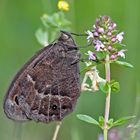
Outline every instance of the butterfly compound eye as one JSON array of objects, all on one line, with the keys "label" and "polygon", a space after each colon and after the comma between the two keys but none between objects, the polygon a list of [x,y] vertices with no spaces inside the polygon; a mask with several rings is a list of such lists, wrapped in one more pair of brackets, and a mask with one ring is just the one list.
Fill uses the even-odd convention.
[{"label": "butterfly compound eye", "polygon": [[67,32],[63,31],[61,31],[61,33],[60,40],[61,40],[65,41],[69,39],[71,35]]},{"label": "butterfly compound eye", "polygon": [[69,38],[69,36],[65,34],[62,33],[61,37],[63,41],[64,40],[68,40]]}]

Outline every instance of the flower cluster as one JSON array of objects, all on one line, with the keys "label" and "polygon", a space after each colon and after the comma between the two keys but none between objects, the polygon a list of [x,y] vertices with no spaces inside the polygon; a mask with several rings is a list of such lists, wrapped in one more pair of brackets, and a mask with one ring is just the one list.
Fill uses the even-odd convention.
[{"label": "flower cluster", "polygon": [[95,52],[88,51],[89,59],[92,60],[96,60],[96,52],[100,52],[100,51],[109,53],[110,59],[111,60],[115,60],[121,57],[125,58],[125,54],[123,53],[127,50],[121,48],[125,45],[122,45],[122,43],[124,32],[120,32],[120,34],[116,29],[117,24],[113,22],[110,18],[111,17],[105,16],[100,16],[96,21],[95,25],[93,25],[93,30],[91,31],[87,30],[89,31],[86,32],[88,36],[87,38],[88,42],[91,42],[94,46]]}]

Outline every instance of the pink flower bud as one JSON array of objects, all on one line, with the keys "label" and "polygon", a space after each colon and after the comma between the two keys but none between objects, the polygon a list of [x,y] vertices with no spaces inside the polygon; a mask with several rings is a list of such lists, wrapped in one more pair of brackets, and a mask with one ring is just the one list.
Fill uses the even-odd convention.
[{"label": "pink flower bud", "polygon": [[112,46],[108,46],[108,50],[112,50]]},{"label": "pink flower bud", "polygon": [[99,34],[96,32],[95,32],[92,34],[96,37],[98,37]]},{"label": "pink flower bud", "polygon": [[110,55],[112,56],[110,57],[112,60],[116,59],[116,55],[112,54],[114,55]]},{"label": "pink flower bud", "polygon": [[113,30],[112,26],[109,26],[108,28],[110,31]]},{"label": "pink flower bud", "polygon": [[110,36],[113,34],[110,32],[108,32],[107,35]]},{"label": "pink flower bud", "polygon": [[116,41],[116,38],[112,38],[111,41],[114,42]]},{"label": "pink flower bud", "polygon": [[104,33],[104,28],[99,28],[98,31],[100,33]]}]

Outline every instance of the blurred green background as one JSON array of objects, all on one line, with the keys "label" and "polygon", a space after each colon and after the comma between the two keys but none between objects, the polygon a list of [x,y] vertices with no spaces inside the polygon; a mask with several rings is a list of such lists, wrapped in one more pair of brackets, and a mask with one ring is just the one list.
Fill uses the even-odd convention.
[{"label": "blurred green background", "polygon": [[[35,37],[35,32],[41,24],[40,17],[45,13],[51,14],[51,13],[56,11],[57,7],[56,6],[57,0],[31,0],[27,1],[15,0],[0,0],[0,140],[12,140],[16,139],[21,140],[51,140],[55,126],[55,123],[46,124],[40,123],[36,123],[32,121],[21,125],[19,124],[15,125],[13,121],[7,119],[3,111],[3,99],[9,84],[13,77],[19,69],[35,52],[41,48],[41,46],[37,41]],[[120,31],[125,31],[125,37],[124,42],[127,46],[128,51],[126,55],[126,61],[127,61],[134,65],[134,69],[130,69],[119,66],[112,65],[111,70],[112,74],[112,78],[120,81],[121,87],[121,92],[118,94],[113,94],[111,98],[111,112],[110,116],[116,119],[120,117],[125,116],[136,114],[139,121],[140,115],[140,78],[139,74],[140,70],[140,50],[139,46],[140,28],[140,1],[138,0],[91,0],[69,0],[70,6],[70,11],[68,12],[67,17],[72,23],[72,32],[82,33],[91,28],[96,18],[101,15],[107,15],[111,17],[117,24]],[[104,104],[105,96],[99,93],[82,93],[77,104],[75,111],[64,119],[63,124],[60,130],[58,140],[97,140],[97,135],[102,132],[95,126],[90,125],[83,122],[77,119],[76,114],[81,113],[90,115],[97,119],[99,115],[104,115]],[[80,45],[84,45],[86,42],[81,37],[79,38],[76,37],[77,43]]]}]

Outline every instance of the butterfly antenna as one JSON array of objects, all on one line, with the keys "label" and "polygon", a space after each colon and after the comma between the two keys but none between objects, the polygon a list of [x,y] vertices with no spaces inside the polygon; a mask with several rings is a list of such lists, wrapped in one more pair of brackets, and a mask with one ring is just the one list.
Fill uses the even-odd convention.
[{"label": "butterfly antenna", "polygon": [[[77,36],[88,36],[88,34],[84,33],[86,34],[82,34],[76,33],[71,32],[70,34]],[[78,48],[83,48],[88,47],[92,45],[91,41],[90,43],[83,46],[78,46]]]},{"label": "butterfly antenna", "polygon": [[86,32],[85,34],[77,33],[75,33],[71,32],[70,34],[77,36],[87,36]]},{"label": "butterfly antenna", "polygon": [[[77,33],[69,32],[62,30],[59,31],[68,35],[83,36],[88,36],[88,34],[84,33],[86,34],[81,34]],[[92,45],[92,42],[89,42],[91,43],[81,46],[76,46],[79,48],[83,48],[88,47]],[[70,46],[72,46],[71,44]],[[67,45],[68,45],[68,44],[67,43]]]}]

